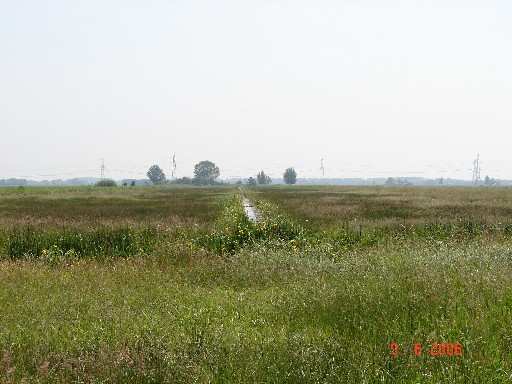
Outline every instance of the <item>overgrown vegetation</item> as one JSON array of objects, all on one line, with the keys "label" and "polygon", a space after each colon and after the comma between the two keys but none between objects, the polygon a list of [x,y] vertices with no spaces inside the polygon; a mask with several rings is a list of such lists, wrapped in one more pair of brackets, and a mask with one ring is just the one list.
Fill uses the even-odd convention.
[{"label": "overgrown vegetation", "polygon": [[[0,245],[13,244],[14,255],[40,254],[41,263],[28,258],[2,258],[0,269],[0,382],[66,383],[71,382],[137,382],[180,383],[201,382],[357,383],[508,382],[512,368],[510,333],[512,326],[512,234],[507,219],[512,200],[508,190],[453,190],[346,188],[264,187],[245,191],[257,206],[260,221],[254,224],[245,217],[239,194],[233,189],[100,189],[58,191],[25,189],[0,192]],[[462,357],[433,357],[428,354],[429,347],[436,342],[460,343],[464,349]],[[84,243],[96,245],[80,254],[92,254],[103,247],[119,257],[80,257],[72,254]],[[140,247],[146,237],[148,248],[137,257],[124,257]],[[389,345],[394,340],[400,347],[398,357],[391,357]],[[421,342],[424,353],[416,357],[412,346]],[[173,220],[164,221],[160,211],[172,212]],[[156,231],[144,237],[146,227]],[[80,220],[71,220],[80,211]]]},{"label": "overgrown vegetation", "polygon": [[[446,382],[505,382],[512,365],[509,357],[512,352],[508,337],[512,322],[512,267],[509,243],[472,242],[455,248],[445,245],[435,247],[386,248],[360,253],[341,253],[325,248],[292,251],[267,245],[245,249],[226,260],[190,257],[185,251],[172,257],[163,253],[159,259],[132,259],[103,264],[87,261],[69,268],[64,265],[50,268],[30,263],[3,264],[0,274],[2,289],[0,293],[0,348],[3,354],[0,375],[14,382],[27,378],[44,382],[195,382],[367,382]],[[417,357],[411,353],[413,343],[423,343],[425,350],[433,342],[460,342],[464,347],[463,358],[434,358],[427,354]],[[391,358],[388,346],[391,341],[399,342],[402,352],[397,359]],[[170,262],[176,259],[188,260],[184,263]]]},{"label": "overgrown vegetation", "polygon": [[[484,218],[477,219],[461,218],[448,221],[439,220],[431,221],[427,217],[425,222],[410,222],[403,220],[390,221],[385,225],[377,225],[369,220],[361,223],[346,221],[337,226],[319,226],[317,221],[306,219],[300,220],[283,214],[276,204],[263,199],[256,200],[256,205],[260,215],[259,222],[252,222],[245,216],[240,195],[236,195],[225,206],[222,215],[214,227],[213,231],[202,235],[194,242],[218,254],[234,253],[245,247],[260,246],[265,243],[271,243],[275,246],[312,247],[320,247],[325,244],[341,251],[345,251],[390,244],[397,246],[404,242],[419,242],[448,241],[454,244],[478,238],[508,239],[512,237],[512,222],[498,222],[492,223]],[[266,197],[267,192],[250,192],[253,199]],[[269,190],[271,196],[275,191]]]},{"label": "overgrown vegetation", "polygon": [[260,243],[277,242],[296,242],[305,241],[304,229],[299,225],[277,211],[276,207],[267,202],[259,202],[257,207],[260,214],[259,220],[254,222],[247,217],[244,211],[241,196],[237,194],[231,200],[227,202],[222,215],[215,225],[213,232],[204,235],[195,240],[197,244],[205,247],[209,250],[221,254],[238,252],[241,248],[248,246],[253,246]]},{"label": "overgrown vegetation", "polygon": [[369,187],[299,186],[292,188],[275,186],[252,192],[256,199],[264,199],[273,202],[295,219],[306,224],[314,230],[335,229],[348,226],[358,230],[361,225],[363,229],[382,227],[392,227],[431,224],[439,225],[444,224],[477,223],[491,225],[512,223],[512,188],[426,188],[422,187],[414,188]]},{"label": "overgrown vegetation", "polygon": [[234,191],[232,187],[200,188],[184,186],[166,187],[114,188],[74,187],[44,188],[0,188],[0,233],[7,231],[12,227],[41,226],[48,228],[88,228],[102,226],[130,226],[149,225],[163,227],[198,227],[206,228],[214,222],[220,214],[221,202]]},{"label": "overgrown vegetation", "polygon": [[195,232],[207,231],[220,213],[220,204],[231,189],[227,188],[212,188],[208,190],[199,190],[195,188],[138,188],[133,190],[123,189],[100,189],[86,188],[29,188],[22,191],[13,189],[0,191],[0,259],[16,260],[20,259],[57,260],[72,260],[84,258],[105,259],[121,257],[152,255],[167,244],[189,241],[196,236]]},{"label": "overgrown vegetation", "polygon": [[40,258],[52,260],[63,258],[79,258],[88,256],[97,258],[120,257],[126,257],[138,254],[142,255],[150,253],[153,249],[158,239],[158,231],[152,227],[137,229],[126,227],[117,228],[107,227],[101,227],[86,231],[73,229],[55,230],[49,230],[31,227],[15,228],[10,232],[6,241],[6,254],[10,259],[35,258]]}]

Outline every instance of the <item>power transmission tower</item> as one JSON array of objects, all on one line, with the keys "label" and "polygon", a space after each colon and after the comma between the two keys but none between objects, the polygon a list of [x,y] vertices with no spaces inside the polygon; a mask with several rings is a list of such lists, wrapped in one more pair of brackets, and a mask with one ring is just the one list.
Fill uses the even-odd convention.
[{"label": "power transmission tower", "polygon": [[101,165],[100,169],[101,179],[104,179],[105,175],[105,170],[106,168],[104,159],[101,159]]},{"label": "power transmission tower", "polygon": [[175,153],[174,153],[171,159],[171,174],[172,178],[176,178],[176,170],[177,166],[176,161],[176,157]]},{"label": "power transmission tower", "polygon": [[322,175],[324,178],[325,174],[324,160],[325,159],[321,158],[321,165],[320,170],[322,171]]},{"label": "power transmission tower", "polygon": [[474,185],[478,185],[481,181],[481,173],[480,156],[481,155],[477,154],[477,158],[474,160],[473,165],[473,173],[472,180]]}]

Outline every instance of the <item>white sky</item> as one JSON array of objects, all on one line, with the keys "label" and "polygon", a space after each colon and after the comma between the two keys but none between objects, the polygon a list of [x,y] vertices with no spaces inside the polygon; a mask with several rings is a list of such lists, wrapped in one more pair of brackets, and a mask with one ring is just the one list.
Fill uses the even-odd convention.
[{"label": "white sky", "polygon": [[221,176],[251,176],[260,168],[277,178],[287,166],[295,166],[301,178],[320,176],[320,158],[325,157],[326,177],[417,176],[471,178],[471,164],[478,151],[482,156],[483,175],[512,179],[512,2],[505,0],[311,0],[307,1],[189,0],[0,0],[0,177],[61,178],[99,175],[100,159],[105,158],[108,177],[143,177],[148,167],[157,162],[168,171],[170,154],[176,152],[179,176],[191,175],[194,163],[209,158],[221,167]]}]

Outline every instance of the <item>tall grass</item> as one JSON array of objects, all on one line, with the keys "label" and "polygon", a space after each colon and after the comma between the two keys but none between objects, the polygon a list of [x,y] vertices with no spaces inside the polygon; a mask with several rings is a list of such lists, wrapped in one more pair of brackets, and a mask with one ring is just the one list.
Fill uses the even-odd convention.
[{"label": "tall grass", "polygon": [[87,231],[70,229],[59,230],[51,229],[47,230],[30,227],[13,229],[8,235],[6,241],[6,254],[10,259],[35,258],[51,255],[64,255],[80,257],[126,257],[138,254],[146,254],[151,252],[158,239],[158,233],[155,228],[147,227],[142,229],[102,227]]},{"label": "tall grass", "polygon": [[359,248],[372,247],[392,242],[413,241],[425,242],[434,241],[465,241],[480,237],[508,238],[512,236],[512,223],[491,223],[468,218],[456,220],[449,222],[435,221],[410,224],[404,221],[400,222],[391,222],[387,225],[355,224],[347,221],[341,225],[318,228],[313,221],[306,220],[301,223],[282,212],[276,204],[263,199],[265,194],[257,195],[260,199],[255,202],[259,213],[259,220],[255,222],[249,220],[244,211],[241,197],[237,195],[226,202],[221,216],[215,224],[212,232],[204,232],[193,240],[198,245],[218,254],[231,254],[239,251],[245,247],[252,247],[271,242],[275,245],[291,246],[295,248],[314,247],[319,247],[325,244],[346,251]]},{"label": "tall grass", "polygon": [[267,202],[258,202],[257,207],[259,211],[259,217],[258,221],[251,221],[246,215],[243,207],[241,195],[236,195],[226,203],[222,215],[216,223],[214,229],[211,233],[207,233],[195,239],[195,243],[211,251],[222,254],[227,254],[236,252],[245,247],[271,241],[296,242],[304,240],[304,231],[303,227],[278,212],[277,208],[273,205]]},{"label": "tall grass", "polygon": [[[440,218],[425,209],[432,195],[455,206],[456,194],[462,194],[457,213],[470,212],[472,204],[462,191],[418,191],[360,189],[351,191],[347,198],[351,205],[358,201],[355,217],[341,215],[338,204],[347,190],[332,188],[305,190],[301,198],[300,188],[269,188],[252,196],[262,219],[256,223],[247,220],[239,196],[229,198],[221,208],[216,204],[228,195],[215,196],[206,189],[202,206],[216,206],[206,217],[220,216],[215,223],[202,226],[191,220],[174,229],[145,226],[91,226],[45,227],[21,227],[8,232],[0,230],[0,239],[15,261],[0,259],[0,382],[32,382],[43,383],[92,382],[189,383],[193,382],[354,383],[464,383],[509,382],[512,369],[512,251],[512,227],[506,221],[507,191],[470,191],[470,200],[479,198],[479,213],[488,195],[488,216],[449,217],[452,208],[439,208]],[[465,351],[461,357],[414,356],[412,344],[421,342],[426,350],[434,342],[460,343]],[[166,192],[147,190],[135,200],[130,197],[130,213],[147,208],[153,197],[165,206]],[[30,256],[50,261],[76,255],[84,259],[77,263],[35,263],[24,259]],[[388,346],[392,340],[400,345],[400,355],[393,359]],[[385,205],[373,215],[367,210],[378,203]],[[393,216],[400,205],[400,216],[415,216],[415,221]],[[123,215],[122,203],[108,215]],[[125,257],[137,253],[152,253],[152,257]],[[97,262],[104,254],[116,255],[105,262]],[[84,203],[70,197],[69,207]],[[334,220],[322,218],[333,209]],[[97,200],[91,213],[101,211]],[[191,201],[179,203],[190,208]],[[283,203],[275,204],[277,194]],[[63,203],[56,203],[64,214]]]},{"label": "tall grass", "polygon": [[[154,382],[183,383],[200,382],[223,383],[269,382],[280,383],[467,383],[507,382],[512,368],[510,334],[512,323],[512,271],[510,243],[500,244],[476,240],[463,244],[426,248],[422,243],[403,248],[385,247],[353,253],[340,253],[331,259],[321,247],[294,252],[268,244],[246,248],[226,259],[194,259],[185,265],[168,261],[156,263],[149,258],[118,260],[108,264],[86,261],[70,268],[63,265],[51,268],[32,263],[3,264],[0,270],[0,324],[0,381],[5,382]],[[432,342],[460,342],[464,348],[463,357],[416,357],[411,353],[412,343],[423,343],[425,350]],[[392,340],[400,344],[400,356],[393,358],[388,347]]]},{"label": "tall grass", "polygon": [[14,189],[0,188],[0,229],[13,226],[38,225],[57,228],[64,226],[87,227],[104,225],[109,226],[135,226],[141,224],[183,226],[196,225],[206,227],[215,221],[219,215],[220,202],[233,191],[230,187],[202,188],[173,187],[99,188],[90,187],[72,188],[63,187],[61,188],[26,188],[21,192]]},{"label": "tall grass", "polygon": [[512,212],[512,189],[508,188],[400,188],[321,186],[298,186],[287,188],[277,186],[255,189],[251,191],[256,198],[272,201],[294,218],[304,222],[308,220],[309,226],[316,230],[343,227],[347,222],[357,228],[361,223],[365,228],[432,223],[456,223],[461,221],[491,224],[511,222]]},{"label": "tall grass", "polygon": [[512,238],[512,224],[505,224],[499,223],[493,224],[467,220],[461,220],[457,222],[445,223],[436,222],[417,224],[393,224],[378,227],[361,225],[353,226],[348,224],[317,231],[309,229],[307,239],[310,244],[315,245],[326,243],[334,245],[344,249],[350,249],[364,247],[372,247],[381,244],[404,241],[422,242],[439,241],[462,242],[477,238],[490,238],[501,239]]}]

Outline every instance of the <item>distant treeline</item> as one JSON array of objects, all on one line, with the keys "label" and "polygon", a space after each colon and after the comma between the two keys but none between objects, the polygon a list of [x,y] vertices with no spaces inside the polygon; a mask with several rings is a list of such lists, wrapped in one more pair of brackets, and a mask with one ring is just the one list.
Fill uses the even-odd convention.
[{"label": "distant treeline", "polygon": [[[28,179],[14,178],[10,178],[8,179],[0,179],[0,187],[39,186],[85,186],[94,185],[102,179],[99,178],[78,178],[62,180],[63,179],[49,180],[37,181]],[[135,181],[135,185],[148,185],[152,183],[148,180],[144,179],[140,180],[130,179],[125,180],[121,180],[119,184],[127,183],[128,185]]]},{"label": "distant treeline", "polygon": [[[358,178],[297,178],[297,184],[304,185],[336,185],[359,186],[381,186],[385,185],[392,186],[473,186],[474,184],[468,180],[452,179],[448,178],[444,179],[439,179],[395,177],[396,178],[372,178],[368,179]],[[0,179],[0,187],[37,186],[82,186],[95,185],[101,178],[78,178],[62,180],[63,179],[38,181],[28,179],[16,178],[11,178],[7,179]],[[116,181],[118,185],[134,185],[138,186],[153,185],[149,179],[125,179]],[[484,179],[479,185],[484,186],[512,186],[512,180],[508,180]],[[167,184],[196,185],[202,184],[197,179],[186,177],[167,181]],[[247,183],[249,179],[231,178],[212,182],[216,185]],[[273,179],[273,184],[283,184],[283,180],[279,178]]]}]

